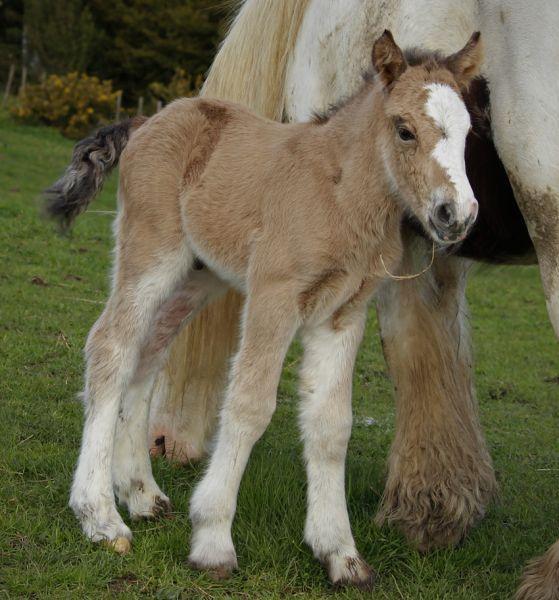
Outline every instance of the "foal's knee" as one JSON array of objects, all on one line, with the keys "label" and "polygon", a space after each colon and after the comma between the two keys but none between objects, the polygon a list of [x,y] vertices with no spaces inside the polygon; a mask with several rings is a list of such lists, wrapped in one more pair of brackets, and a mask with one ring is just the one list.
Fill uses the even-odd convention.
[{"label": "foal's knee", "polygon": [[276,405],[276,398],[275,391],[271,391],[262,393],[262,387],[256,386],[250,390],[237,390],[231,389],[222,411],[222,423],[230,425],[243,432],[246,437],[255,441],[263,434],[270,422],[275,411]]},{"label": "foal's knee", "polygon": [[305,445],[304,450],[307,461],[315,458],[332,462],[336,462],[345,458],[352,427],[352,420],[351,413],[346,415],[346,411],[340,411],[338,406],[328,415],[322,415],[309,411],[301,410],[300,423]]}]

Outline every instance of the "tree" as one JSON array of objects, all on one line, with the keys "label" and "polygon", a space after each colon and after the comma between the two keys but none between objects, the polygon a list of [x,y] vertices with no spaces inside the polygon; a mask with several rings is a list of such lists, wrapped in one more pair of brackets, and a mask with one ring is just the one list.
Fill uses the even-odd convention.
[{"label": "tree", "polygon": [[43,73],[63,75],[72,71],[85,72],[103,79],[111,79],[117,89],[124,89],[124,101],[128,104],[134,103],[139,95],[144,95],[152,82],[169,83],[178,69],[183,69],[195,82],[209,68],[220,39],[221,25],[227,13],[225,0],[0,0],[0,75],[1,80],[12,62],[24,63],[30,70],[30,80],[36,79]]},{"label": "tree", "polygon": [[23,0],[0,0],[0,82],[6,79],[11,64],[16,63],[21,63],[23,22]]},{"label": "tree", "polygon": [[95,26],[91,12],[84,0],[25,0],[25,27],[29,48],[29,66],[34,67],[36,71],[44,71],[51,73],[63,74],[72,71],[87,71],[94,50],[97,37]]},{"label": "tree", "polygon": [[225,14],[225,8],[216,8],[217,0],[110,0],[92,0],[91,5],[93,15],[100,33],[98,51],[91,64],[92,72],[104,78],[111,78],[117,87],[124,89],[130,100],[143,93],[153,81],[169,82],[178,68],[183,68],[193,76],[203,73],[208,69],[220,38],[219,28]]}]

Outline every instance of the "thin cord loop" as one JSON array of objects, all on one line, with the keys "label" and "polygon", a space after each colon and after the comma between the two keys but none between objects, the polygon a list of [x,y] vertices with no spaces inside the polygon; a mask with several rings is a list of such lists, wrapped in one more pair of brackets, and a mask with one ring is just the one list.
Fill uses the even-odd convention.
[{"label": "thin cord loop", "polygon": [[395,280],[409,280],[414,279],[422,275],[428,271],[432,266],[434,261],[435,253],[435,244],[433,241],[432,246],[432,250],[431,259],[429,265],[422,270],[418,273],[411,275],[396,275],[391,273],[387,268],[384,262],[382,254],[380,254],[380,260],[386,274],[391,278]]}]

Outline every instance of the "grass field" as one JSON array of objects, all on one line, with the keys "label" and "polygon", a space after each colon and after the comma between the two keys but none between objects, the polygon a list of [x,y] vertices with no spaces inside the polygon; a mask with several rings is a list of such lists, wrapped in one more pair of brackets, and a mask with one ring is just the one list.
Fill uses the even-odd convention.
[{"label": "grass field", "polygon": [[[175,503],[175,519],[134,525],[134,551],[123,558],[85,541],[66,503],[79,445],[82,411],[76,397],[82,382],[82,349],[86,335],[100,311],[107,293],[111,248],[111,215],[98,211],[114,211],[115,181],[111,182],[91,211],[81,218],[71,238],[59,238],[36,214],[37,193],[56,177],[70,158],[71,144],[49,129],[17,126],[0,113],[0,441],[0,597],[67,598],[236,598],[331,597],[325,574],[302,542],[306,485],[295,424],[298,348],[290,351],[280,389],[278,409],[270,429],[256,447],[241,488],[234,534],[241,569],[229,582],[215,582],[187,567],[189,528],[187,509],[190,493],[203,467],[176,467],[158,459],[154,465],[157,480]],[[559,535],[559,402],[559,354],[546,314],[537,271],[534,267],[492,268],[479,268],[470,281],[469,292],[476,357],[476,377],[482,419],[500,481],[502,495],[482,523],[459,548],[420,556],[393,530],[376,528],[372,521],[383,486],[386,459],[394,428],[394,406],[382,356],[373,309],[355,373],[354,400],[355,424],[348,457],[347,484],[351,520],[359,549],[380,575],[372,598],[440,599],[465,600],[510,597],[526,560],[543,552]],[[350,589],[336,594],[342,598],[372,597]]]}]

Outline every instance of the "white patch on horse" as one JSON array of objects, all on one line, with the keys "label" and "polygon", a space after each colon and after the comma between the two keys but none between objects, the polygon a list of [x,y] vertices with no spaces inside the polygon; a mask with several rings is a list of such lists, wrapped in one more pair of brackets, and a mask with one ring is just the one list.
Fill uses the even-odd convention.
[{"label": "white patch on horse", "polygon": [[424,87],[430,92],[425,106],[426,114],[433,119],[442,132],[442,136],[432,153],[433,157],[447,173],[450,181],[456,191],[456,205],[458,212],[457,217],[462,220],[468,215],[474,195],[466,174],[465,159],[465,142],[471,123],[469,114],[464,103],[457,93],[448,85],[436,83],[432,83]]}]

